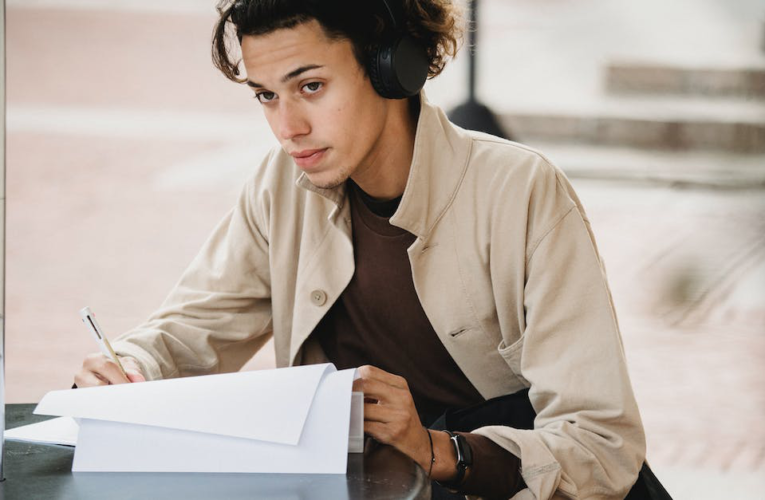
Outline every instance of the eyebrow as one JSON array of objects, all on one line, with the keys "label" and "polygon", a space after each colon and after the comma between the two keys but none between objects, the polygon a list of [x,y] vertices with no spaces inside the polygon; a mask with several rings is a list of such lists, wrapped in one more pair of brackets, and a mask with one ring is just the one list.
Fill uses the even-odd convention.
[{"label": "eyebrow", "polygon": [[[306,65],[294,70],[286,75],[281,79],[281,83],[285,83],[307,71],[315,69],[322,68],[322,65]],[[265,88],[262,84],[248,80],[245,83],[249,86],[255,88]]]}]

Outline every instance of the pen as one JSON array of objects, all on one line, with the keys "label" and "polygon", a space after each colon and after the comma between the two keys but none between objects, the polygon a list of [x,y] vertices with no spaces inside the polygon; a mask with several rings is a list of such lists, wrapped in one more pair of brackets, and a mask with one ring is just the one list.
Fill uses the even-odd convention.
[{"label": "pen", "polygon": [[97,322],[95,316],[92,312],[89,307],[85,307],[80,310],[80,316],[87,327],[98,344],[102,353],[116,363],[123,375],[127,378],[127,376],[124,369],[106,337]]}]

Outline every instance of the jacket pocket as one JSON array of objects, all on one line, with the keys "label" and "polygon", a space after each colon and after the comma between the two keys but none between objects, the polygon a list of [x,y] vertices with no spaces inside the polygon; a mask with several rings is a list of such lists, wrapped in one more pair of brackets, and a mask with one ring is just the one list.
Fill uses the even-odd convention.
[{"label": "jacket pocket", "polygon": [[468,327],[464,327],[462,328],[458,328],[454,330],[449,332],[449,337],[453,339],[461,336],[472,331],[478,330],[476,328]]},{"label": "jacket pocket", "polygon": [[526,337],[522,336],[515,342],[508,347],[504,339],[499,344],[497,348],[500,355],[508,365],[518,380],[526,387],[530,387],[531,384],[523,377],[521,366],[523,345]]}]

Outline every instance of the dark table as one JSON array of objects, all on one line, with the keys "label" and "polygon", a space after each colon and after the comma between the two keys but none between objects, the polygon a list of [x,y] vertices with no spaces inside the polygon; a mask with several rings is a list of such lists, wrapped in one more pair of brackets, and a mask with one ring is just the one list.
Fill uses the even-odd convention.
[{"label": "dark table", "polygon": [[[124,473],[71,473],[74,451],[73,447],[40,445],[22,442],[6,441],[4,467],[5,482],[0,483],[0,498],[9,500],[60,499],[86,500],[91,499],[237,499],[241,498],[354,500],[359,499],[431,499],[431,487],[426,472],[410,459],[393,448],[368,440],[364,454],[349,454],[347,475],[279,474]],[[6,429],[46,420],[51,417],[33,415],[34,404],[6,405]]]}]

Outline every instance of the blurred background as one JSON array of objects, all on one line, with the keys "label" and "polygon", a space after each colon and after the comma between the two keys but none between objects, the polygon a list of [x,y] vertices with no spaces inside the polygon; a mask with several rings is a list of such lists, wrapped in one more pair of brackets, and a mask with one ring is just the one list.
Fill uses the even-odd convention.
[{"label": "blurred background", "polygon": [[[477,95],[515,140],[540,148],[569,175],[591,219],[610,280],[634,387],[647,431],[649,462],[675,499],[761,499],[765,490],[765,87],[765,6],[761,0],[481,0],[478,21]],[[6,366],[8,403],[37,402],[46,391],[69,387],[85,355],[97,349],[76,313],[89,304],[111,338],[144,320],[161,302],[213,228],[231,206],[249,172],[275,142],[250,91],[226,80],[210,63],[210,38],[215,17],[214,0],[7,0],[7,279]],[[449,111],[467,98],[467,49],[426,89],[430,99]],[[245,368],[273,367],[273,352],[270,343]]]}]

